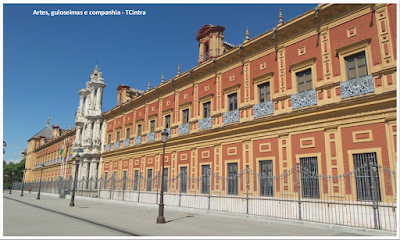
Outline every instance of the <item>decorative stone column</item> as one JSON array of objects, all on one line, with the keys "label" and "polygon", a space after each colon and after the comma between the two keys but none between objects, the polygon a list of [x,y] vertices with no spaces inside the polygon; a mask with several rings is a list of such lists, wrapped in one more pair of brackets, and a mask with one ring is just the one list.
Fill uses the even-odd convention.
[{"label": "decorative stone column", "polygon": [[83,97],[84,96],[80,95],[80,100],[78,110],[78,115],[83,115]]},{"label": "decorative stone column", "polygon": [[96,101],[95,108],[96,110],[100,110],[101,108],[101,88],[98,88],[94,91],[97,91],[96,97]]},{"label": "decorative stone column", "polygon": [[[84,158],[83,163],[83,175],[84,173],[83,178],[86,180],[90,179],[89,178],[89,160],[88,158]],[[88,187],[88,185],[84,184],[85,185],[84,188],[87,189]]]},{"label": "decorative stone column", "polygon": [[91,173],[93,180],[92,185],[92,189],[96,189],[97,187],[97,180],[96,182],[98,173],[97,167],[98,163],[99,162],[97,158],[93,158],[92,161],[92,165],[91,163],[92,169]]},{"label": "decorative stone column", "polygon": [[79,145],[81,145],[81,126],[77,126],[76,129],[76,135],[75,142]]}]

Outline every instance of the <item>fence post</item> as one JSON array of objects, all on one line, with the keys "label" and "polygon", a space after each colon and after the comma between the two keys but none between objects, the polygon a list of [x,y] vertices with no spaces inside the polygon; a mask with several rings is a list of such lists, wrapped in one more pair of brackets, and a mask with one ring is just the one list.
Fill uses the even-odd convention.
[{"label": "fence post", "polygon": [[249,178],[248,174],[249,170],[248,166],[246,166],[246,201],[247,203],[246,214],[250,213],[249,212],[249,198],[248,194],[249,186],[249,180],[248,176]]},{"label": "fence post", "polygon": [[211,182],[211,175],[210,173],[211,169],[207,169],[209,170],[206,173],[206,177],[208,181],[207,180],[208,194],[208,210],[210,210],[210,198],[211,186],[210,188]]},{"label": "fence post", "polygon": [[373,163],[372,158],[369,158],[369,167],[371,182],[371,191],[373,203],[374,221],[374,228],[377,229],[378,229],[377,209],[378,208],[377,205],[375,195],[375,183],[374,174],[376,170],[376,169],[373,165]]},{"label": "fence post", "polygon": [[301,200],[300,195],[301,197],[300,192],[300,163],[296,163],[297,167],[297,180],[298,186],[297,188],[298,192],[298,196],[299,212],[299,220],[302,220],[301,213]]},{"label": "fence post", "polygon": [[138,196],[138,201],[139,203],[140,195],[140,186],[141,180],[140,182],[141,177],[141,173],[139,173],[138,180],[139,182],[138,186],[139,184],[138,189],[139,189]]},{"label": "fence post", "polygon": [[181,197],[182,183],[182,175],[183,175],[182,171],[178,174],[180,174],[180,177],[179,182],[180,180],[179,189],[179,207],[181,207]]},{"label": "fence post", "polygon": [[92,176],[89,183],[89,197],[91,197],[91,193],[93,178],[93,176]]},{"label": "fence post", "polygon": [[158,172],[157,175],[157,185],[156,200],[156,205],[158,202],[158,193],[159,189],[160,177],[160,172]]}]

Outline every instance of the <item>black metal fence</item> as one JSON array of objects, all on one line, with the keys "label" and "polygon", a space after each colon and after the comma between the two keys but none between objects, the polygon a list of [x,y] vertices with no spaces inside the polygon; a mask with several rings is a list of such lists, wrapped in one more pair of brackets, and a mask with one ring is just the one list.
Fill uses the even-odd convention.
[{"label": "black metal fence", "polygon": [[[172,178],[165,177],[164,188],[164,205],[241,213],[289,219],[296,219],[308,221],[392,231],[397,231],[397,220],[396,216],[397,206],[396,194],[397,190],[396,184],[397,180],[396,172],[377,165],[372,162],[359,164],[354,171],[340,175],[324,175],[318,174],[312,159],[304,159],[304,163],[300,162],[294,167],[281,175],[272,175],[272,167],[267,163],[260,163],[260,167],[257,172],[247,168],[238,173],[236,165],[227,166],[227,176],[222,176],[204,167],[202,176],[196,177],[190,177],[185,169]],[[120,179],[116,179],[115,174],[108,178],[81,180],[77,181],[76,196],[83,196],[149,203],[158,203],[161,183],[161,174],[146,178],[139,171],[135,171],[133,180],[125,175]],[[61,193],[63,188],[70,192],[73,182],[69,179],[65,181],[42,182],[41,192]],[[37,191],[38,182],[24,184],[25,192],[30,185],[33,191]],[[21,189],[22,183],[14,183],[13,190]]]}]

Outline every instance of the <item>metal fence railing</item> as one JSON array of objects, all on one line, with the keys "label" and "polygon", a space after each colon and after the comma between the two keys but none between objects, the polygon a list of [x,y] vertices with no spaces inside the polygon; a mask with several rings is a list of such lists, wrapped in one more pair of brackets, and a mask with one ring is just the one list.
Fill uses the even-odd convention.
[{"label": "metal fence railing", "polygon": [[[339,175],[320,175],[313,166],[313,159],[308,159],[307,162],[301,163],[279,175],[272,175],[271,169],[267,164],[261,165],[258,173],[247,167],[239,172],[234,165],[228,166],[227,176],[221,176],[208,168],[204,168],[203,174],[198,177],[191,177],[182,171],[172,178],[165,178],[164,187],[164,205],[239,213],[316,222],[393,231],[397,231],[397,202],[396,198],[397,188],[396,184],[397,180],[396,172],[371,163],[359,165],[354,171]],[[147,203],[159,203],[161,174],[157,173],[154,177],[147,178],[139,172],[135,172],[136,177],[132,179],[127,176],[117,180],[113,174],[108,180],[102,177],[98,179],[82,179],[77,181],[76,195]],[[69,195],[72,185],[72,178],[66,180],[42,181],[41,192],[60,193],[65,189]],[[37,191],[39,181],[24,184],[24,192],[31,186],[33,191]],[[22,188],[22,183],[14,182],[13,187],[14,191]]]}]

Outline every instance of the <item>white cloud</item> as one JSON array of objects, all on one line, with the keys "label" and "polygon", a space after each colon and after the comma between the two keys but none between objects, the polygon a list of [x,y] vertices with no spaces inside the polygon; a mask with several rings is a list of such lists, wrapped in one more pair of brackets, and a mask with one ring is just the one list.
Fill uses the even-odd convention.
[{"label": "white cloud", "polygon": [[21,160],[21,159],[14,160],[10,160],[4,159],[6,162],[7,163],[13,162],[15,164],[19,163]]}]

